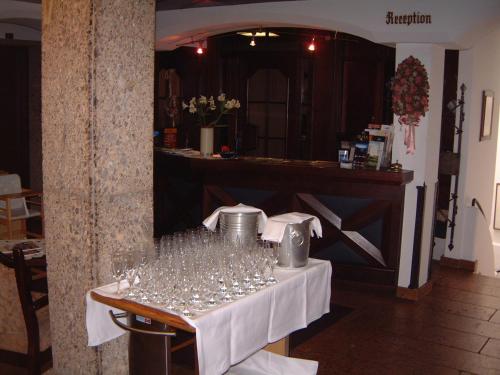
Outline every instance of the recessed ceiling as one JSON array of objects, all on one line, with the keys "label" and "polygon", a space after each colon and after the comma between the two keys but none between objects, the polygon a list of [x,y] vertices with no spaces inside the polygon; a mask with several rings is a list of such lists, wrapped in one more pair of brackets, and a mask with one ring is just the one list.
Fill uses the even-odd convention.
[{"label": "recessed ceiling", "polygon": [[39,19],[27,18],[0,18],[0,23],[11,24],[30,28],[36,30],[40,31],[41,29],[41,22]]},{"label": "recessed ceiling", "polygon": [[[296,0],[156,0],[157,6],[157,10],[166,10],[185,9],[199,7],[221,6],[238,5],[256,3],[274,2],[281,1],[298,1]],[[36,3],[41,3],[41,0],[15,0],[13,1]]]},{"label": "recessed ceiling", "polygon": [[157,0],[157,10],[166,10],[183,9],[199,7],[221,6],[238,5],[256,3],[274,2],[281,1],[291,1],[289,0]]}]

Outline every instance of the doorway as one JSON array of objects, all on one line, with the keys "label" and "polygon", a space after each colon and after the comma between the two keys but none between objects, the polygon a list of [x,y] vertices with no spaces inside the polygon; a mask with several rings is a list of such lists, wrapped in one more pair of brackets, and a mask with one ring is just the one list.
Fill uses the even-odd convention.
[{"label": "doorway", "polygon": [[259,69],[247,80],[247,126],[254,129],[256,143],[255,141],[256,148],[248,153],[254,156],[280,158],[286,158],[286,150],[288,126],[288,109],[289,87],[289,79],[280,71],[276,69]]}]

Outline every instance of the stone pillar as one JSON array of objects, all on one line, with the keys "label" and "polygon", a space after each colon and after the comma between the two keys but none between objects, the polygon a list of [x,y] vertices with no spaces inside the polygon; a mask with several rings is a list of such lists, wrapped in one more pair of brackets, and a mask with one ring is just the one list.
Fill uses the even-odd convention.
[{"label": "stone pillar", "polygon": [[155,0],[42,0],[42,95],[43,171],[49,292],[54,369],[56,374],[127,374],[126,336],[97,348],[88,348],[85,324],[85,292],[98,285],[111,282],[111,260],[114,253],[130,245],[137,249],[151,245],[153,216],[152,200],[154,43],[155,35]]},{"label": "stone pillar", "polygon": [[416,44],[396,44],[396,66],[403,60],[411,55],[419,59],[424,65],[427,70],[430,88],[429,95],[429,111],[421,118],[420,123],[416,130],[416,150],[414,155],[406,154],[406,148],[404,144],[404,131],[399,124],[398,117],[394,115],[395,135],[392,158],[395,163],[397,159],[402,164],[404,169],[414,170],[414,180],[406,186],[401,249],[400,268],[398,280],[398,286],[408,288],[410,280],[416,212],[417,194],[416,186],[421,186],[425,183],[427,187],[425,200],[422,236],[419,281],[419,287],[427,282],[427,273],[431,248],[432,226],[434,215],[433,211],[435,188],[438,176],[442,105],[442,99],[444,75],[444,48],[436,45]]}]

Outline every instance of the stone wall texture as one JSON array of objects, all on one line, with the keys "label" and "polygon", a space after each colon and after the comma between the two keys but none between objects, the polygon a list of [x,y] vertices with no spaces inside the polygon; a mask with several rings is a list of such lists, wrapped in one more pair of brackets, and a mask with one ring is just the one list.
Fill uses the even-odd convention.
[{"label": "stone wall texture", "polygon": [[129,248],[136,249],[151,246],[153,233],[152,172],[153,150],[152,138],[153,124],[154,39],[155,0],[43,0],[42,5],[42,94],[43,184],[45,204],[45,220],[51,324],[55,374],[127,374],[127,336],[96,348],[88,348],[85,324],[85,294],[89,289],[112,281],[111,272],[111,260],[115,254]]}]

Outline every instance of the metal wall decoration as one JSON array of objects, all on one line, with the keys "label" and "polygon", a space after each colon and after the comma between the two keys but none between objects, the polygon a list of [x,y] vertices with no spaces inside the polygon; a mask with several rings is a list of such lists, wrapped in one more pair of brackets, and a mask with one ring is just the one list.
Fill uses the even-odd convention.
[{"label": "metal wall decoration", "polygon": [[[460,110],[459,125],[457,128],[455,125],[456,131],[456,135],[458,136],[457,149],[457,153],[460,157],[462,141],[463,126],[465,115],[463,107],[465,102],[464,103],[464,98],[466,87],[463,83],[460,87],[461,94],[460,98],[458,102],[453,101],[449,103],[447,107],[451,111],[455,111],[459,108]],[[453,203],[452,212],[452,219],[448,219],[450,230],[450,241],[448,247],[450,251],[454,249],[454,237],[456,221],[456,217],[458,210],[457,199],[458,201],[458,194],[459,174],[457,174],[455,178],[454,185],[454,190],[452,194],[450,199]]]}]

